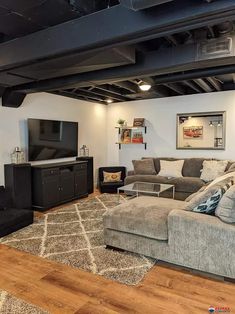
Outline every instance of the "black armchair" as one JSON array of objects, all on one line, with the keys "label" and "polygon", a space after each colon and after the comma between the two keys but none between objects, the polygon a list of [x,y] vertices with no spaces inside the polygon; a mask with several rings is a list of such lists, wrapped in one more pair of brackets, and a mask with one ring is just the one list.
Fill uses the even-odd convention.
[{"label": "black armchair", "polygon": [[19,209],[15,209],[11,208],[11,200],[10,195],[5,189],[3,186],[0,186],[0,237],[2,237],[20,229],[29,225],[33,223],[33,211],[31,210]]},{"label": "black armchair", "polygon": [[[98,173],[98,186],[101,193],[113,193],[117,192],[117,188],[118,188],[124,185],[124,180],[126,176],[126,169],[125,167],[121,167],[116,166],[112,167],[103,167],[99,168]],[[104,182],[103,171],[112,173],[117,172],[121,172],[121,181],[115,182]]]}]

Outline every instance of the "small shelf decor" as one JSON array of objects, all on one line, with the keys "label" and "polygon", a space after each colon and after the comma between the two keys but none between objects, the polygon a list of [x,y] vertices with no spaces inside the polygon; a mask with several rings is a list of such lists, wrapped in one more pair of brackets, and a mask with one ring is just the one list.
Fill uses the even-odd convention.
[{"label": "small shelf decor", "polygon": [[[115,143],[118,144],[120,150],[122,145],[128,145],[132,144],[137,145],[144,145],[144,148],[147,149],[147,144],[148,143],[144,142],[144,134],[148,133],[147,132],[147,128],[144,124],[144,121],[140,121],[142,122],[138,124],[140,125],[132,126],[128,126],[126,125],[114,127],[119,130],[118,131],[119,137],[119,141]],[[145,120],[143,119],[141,118],[141,120]]]}]

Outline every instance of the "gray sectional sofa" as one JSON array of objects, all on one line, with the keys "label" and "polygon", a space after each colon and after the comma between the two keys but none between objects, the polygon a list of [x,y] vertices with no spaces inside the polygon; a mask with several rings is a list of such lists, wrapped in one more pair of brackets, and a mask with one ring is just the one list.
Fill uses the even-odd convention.
[{"label": "gray sectional sofa", "polygon": [[160,260],[214,274],[235,279],[235,225],[225,223],[216,217],[184,210],[188,202],[159,197],[141,196],[121,204],[107,212],[104,216],[104,226],[105,244],[112,247],[118,248],[152,257]]},{"label": "gray sectional sofa", "polygon": [[[179,178],[169,178],[158,175],[160,168],[160,160],[164,160],[173,161],[179,159],[173,158],[165,158],[153,158],[155,168],[157,175],[149,175],[137,174],[133,171],[129,171],[127,176],[125,179],[125,185],[135,182],[139,181],[144,182],[149,182],[158,183],[171,184],[175,185],[175,199],[181,200],[185,200],[191,194],[196,192],[205,185],[204,181],[200,179],[201,171],[200,171],[203,167],[203,161],[209,159],[201,158],[188,158],[184,159],[184,165],[182,171],[183,177]],[[232,162],[228,162],[227,169],[231,166]],[[167,191],[163,196],[168,197]],[[173,194],[169,194],[170,198]]]}]

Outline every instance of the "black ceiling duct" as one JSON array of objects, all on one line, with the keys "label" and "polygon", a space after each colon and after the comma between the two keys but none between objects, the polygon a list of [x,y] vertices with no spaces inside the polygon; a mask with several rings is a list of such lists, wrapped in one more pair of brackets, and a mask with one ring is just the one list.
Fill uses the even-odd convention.
[{"label": "black ceiling duct", "polygon": [[126,7],[136,11],[148,8],[162,4],[173,1],[174,0],[120,0],[120,4]]}]

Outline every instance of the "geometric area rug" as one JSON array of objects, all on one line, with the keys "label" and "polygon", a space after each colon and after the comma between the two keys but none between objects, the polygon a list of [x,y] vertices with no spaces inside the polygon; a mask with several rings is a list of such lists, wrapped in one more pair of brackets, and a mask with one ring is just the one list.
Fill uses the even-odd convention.
[{"label": "geometric area rug", "polygon": [[41,309],[35,306],[17,298],[11,295],[4,291],[0,290],[0,314],[49,314],[48,312]]},{"label": "geometric area rug", "polygon": [[137,254],[106,249],[105,248],[103,236],[103,222],[102,217],[105,212],[120,203],[120,197],[121,197],[123,202],[127,201],[121,196],[111,194],[102,194],[95,197],[81,200],[76,204],[70,205],[66,205],[62,208],[45,214],[42,218],[38,219],[31,225],[7,236],[0,239],[0,243],[4,244],[29,253],[54,261],[87,271],[129,285],[135,285],[139,283],[153,266],[156,260]]}]

